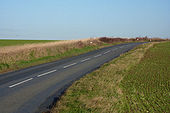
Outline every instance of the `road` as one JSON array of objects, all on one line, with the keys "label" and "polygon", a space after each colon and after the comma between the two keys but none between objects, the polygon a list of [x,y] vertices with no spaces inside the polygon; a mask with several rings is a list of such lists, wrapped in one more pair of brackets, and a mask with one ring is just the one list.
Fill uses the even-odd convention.
[{"label": "road", "polygon": [[103,64],[119,56],[119,55],[128,51],[140,44],[143,44],[141,43],[131,43],[127,44],[122,44],[104,48],[90,52],[77,56],[60,60],[53,62],[31,67],[16,71],[3,74],[0,75],[0,113],[28,113],[41,112],[45,110],[52,104],[52,102],[57,100],[58,98],[71,83],[88,73],[91,72],[99,67]]}]

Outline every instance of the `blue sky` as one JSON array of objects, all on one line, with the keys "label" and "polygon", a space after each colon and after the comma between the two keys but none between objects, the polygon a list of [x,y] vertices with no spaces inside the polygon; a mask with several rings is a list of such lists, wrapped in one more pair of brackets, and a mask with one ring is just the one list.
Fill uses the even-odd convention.
[{"label": "blue sky", "polygon": [[144,36],[155,37],[170,38],[170,0],[0,0],[0,39],[5,39],[9,38],[14,39],[49,39],[53,40],[74,39],[78,39],[92,37],[110,36],[117,37],[131,37]]}]

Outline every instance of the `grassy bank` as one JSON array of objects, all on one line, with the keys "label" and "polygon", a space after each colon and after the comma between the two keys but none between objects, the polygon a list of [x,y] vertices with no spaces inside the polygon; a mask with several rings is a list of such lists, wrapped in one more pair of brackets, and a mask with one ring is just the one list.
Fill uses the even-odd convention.
[{"label": "grassy bank", "polygon": [[4,39],[0,39],[0,47],[7,46],[21,45],[28,44],[41,43],[54,42],[58,40],[10,40]]},{"label": "grassy bank", "polygon": [[85,40],[80,40],[64,41],[52,42],[37,44],[28,44],[17,46],[13,46],[1,47],[0,50],[0,73],[16,70],[21,69],[27,67],[36,65],[53,61],[81,54],[94,50],[108,46],[109,46],[122,43],[127,43],[125,42],[116,42],[111,44],[102,42],[97,39],[83,39]]},{"label": "grassy bank", "polygon": [[170,96],[169,95],[170,91],[169,82],[170,68],[169,70],[170,64],[170,42],[162,43],[158,44],[150,43],[145,44],[138,47],[125,54],[122,55],[118,58],[104,65],[99,69],[85,76],[79,80],[74,83],[66,92],[57,103],[55,107],[52,110],[53,113],[60,112],[60,113],[87,112],[105,113],[120,112],[169,112],[168,106],[169,106],[168,100]]}]

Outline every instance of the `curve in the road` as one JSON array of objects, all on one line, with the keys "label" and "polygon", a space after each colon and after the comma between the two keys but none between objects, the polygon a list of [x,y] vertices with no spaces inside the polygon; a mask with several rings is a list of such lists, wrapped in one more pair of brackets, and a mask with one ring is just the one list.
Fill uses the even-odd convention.
[{"label": "curve in the road", "polygon": [[141,42],[139,43],[132,43],[122,44],[104,48],[97,50],[84,54],[49,63],[43,64],[36,66],[31,67],[16,71],[3,74],[0,75],[0,112],[3,113],[24,113],[41,112],[45,110],[47,110],[54,100],[56,101],[58,99],[68,86],[69,86],[76,80],[88,73],[91,72],[99,67],[103,64],[119,56],[119,55],[128,51],[140,44],[142,44]]}]

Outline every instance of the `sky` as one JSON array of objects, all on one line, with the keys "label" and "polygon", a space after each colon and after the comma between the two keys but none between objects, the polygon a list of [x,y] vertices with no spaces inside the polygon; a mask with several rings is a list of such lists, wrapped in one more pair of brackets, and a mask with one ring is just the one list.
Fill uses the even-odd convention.
[{"label": "sky", "polygon": [[105,36],[110,37],[133,37],[144,36],[153,37],[170,38],[170,0],[0,0],[0,39],[27,39],[50,40],[68,40],[85,38],[94,37],[101,37]]}]

